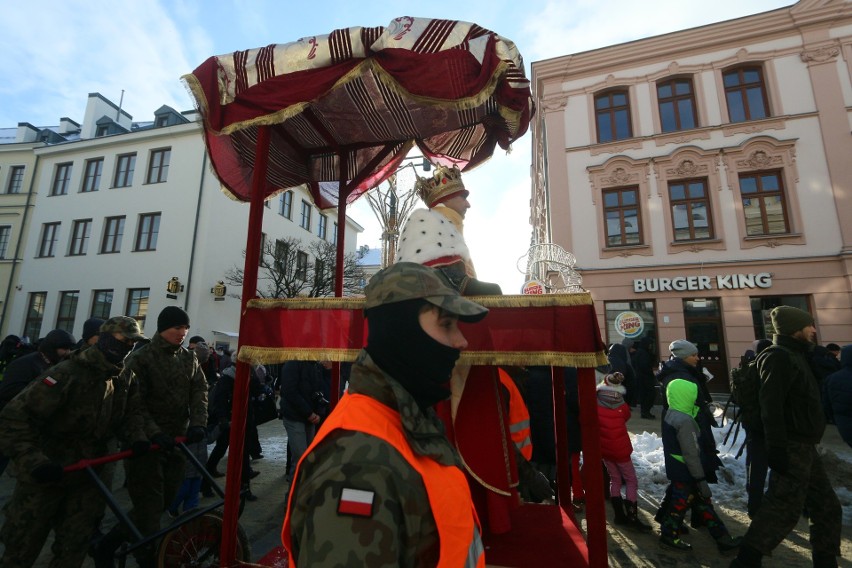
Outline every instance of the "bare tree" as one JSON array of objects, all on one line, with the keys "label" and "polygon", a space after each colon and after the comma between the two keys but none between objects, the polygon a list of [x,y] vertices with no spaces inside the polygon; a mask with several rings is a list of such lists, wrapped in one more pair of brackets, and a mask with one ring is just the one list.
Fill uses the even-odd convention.
[{"label": "bare tree", "polygon": [[[416,203],[417,197],[414,187],[414,182],[417,177],[415,164],[409,162],[397,170],[387,181],[387,187],[379,186],[364,194],[382,229],[382,243],[381,266],[384,268],[394,263],[397,249],[400,227],[407,218]],[[423,165],[429,163],[423,158]]]},{"label": "bare tree", "polygon": [[[262,298],[321,297],[334,295],[336,250],[334,245],[325,241],[314,241],[306,245],[299,239],[289,237],[272,241],[264,241],[261,252],[261,259],[258,274],[257,295]],[[357,262],[357,255],[351,253],[344,255],[343,280],[343,296],[359,295],[363,293],[364,272]],[[230,285],[241,286],[243,282],[243,268],[235,266],[226,273],[226,280]]]}]

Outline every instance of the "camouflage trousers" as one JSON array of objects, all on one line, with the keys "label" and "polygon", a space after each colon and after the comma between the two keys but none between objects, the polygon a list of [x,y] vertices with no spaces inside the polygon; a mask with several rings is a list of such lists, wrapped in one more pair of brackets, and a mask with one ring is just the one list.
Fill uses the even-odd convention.
[{"label": "camouflage trousers", "polygon": [[789,463],[788,472],[780,474],[774,470],[770,471],[768,489],[742,543],[767,555],[779,545],[794,528],[802,514],[804,507],[808,509],[810,517],[810,540],[813,552],[835,555],[840,555],[842,512],[840,503],[833,489],[814,445],[788,442],[787,449]]},{"label": "camouflage trousers", "polygon": [[79,568],[84,562],[93,530],[103,514],[105,503],[98,489],[84,472],[67,475],[60,483],[36,484],[18,480],[10,501],[5,509],[6,519],[0,534],[6,549],[0,563],[1,568],[29,568],[34,564],[42,549],[50,531],[55,531],[50,568]]},{"label": "camouflage trousers", "polygon": [[[125,468],[127,479],[127,489],[134,507],[130,514],[131,519],[144,537],[160,530],[160,517],[174,499],[184,479],[184,469],[186,465],[186,458],[176,449],[171,451],[156,451],[125,461]],[[141,567],[152,562],[153,551],[150,547],[144,547],[135,555]]]}]

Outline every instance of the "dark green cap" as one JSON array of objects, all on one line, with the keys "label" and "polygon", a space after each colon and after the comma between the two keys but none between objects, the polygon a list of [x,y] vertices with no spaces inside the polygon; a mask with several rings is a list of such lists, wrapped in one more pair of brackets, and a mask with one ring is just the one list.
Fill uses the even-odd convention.
[{"label": "dark green cap", "polygon": [[416,299],[422,299],[450,313],[458,316],[462,322],[478,322],[488,313],[488,309],[461,296],[437,270],[417,263],[405,262],[398,262],[376,273],[365,288],[366,299],[365,310],[382,305]]},{"label": "dark green cap", "polygon": [[100,328],[100,333],[112,333],[119,332],[127,338],[137,340],[147,338],[142,334],[137,321],[133,318],[126,316],[115,316],[106,321]]}]

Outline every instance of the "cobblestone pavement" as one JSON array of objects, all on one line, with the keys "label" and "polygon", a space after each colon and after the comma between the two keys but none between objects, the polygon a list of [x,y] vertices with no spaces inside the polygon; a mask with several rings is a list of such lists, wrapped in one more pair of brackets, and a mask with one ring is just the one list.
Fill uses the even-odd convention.
[{"label": "cobblestone pavement", "polygon": [[[261,474],[252,481],[252,490],[259,500],[247,504],[240,520],[251,544],[252,558],[255,562],[280,544],[280,529],[284,515],[288,485],[285,479],[286,435],[281,421],[276,420],[263,425],[259,429],[264,459],[252,461],[252,467]],[[679,554],[659,548],[657,527],[652,518],[662,493],[656,485],[646,489],[640,486],[640,503],[645,521],[653,525],[656,532],[646,535],[614,528],[608,522],[608,546],[611,566],[620,568],[647,567],[703,567],[716,568],[727,567],[732,557],[722,557],[705,529],[693,530],[685,539],[694,546],[693,553]],[[811,565],[807,521],[803,518],[790,537],[764,562],[765,566],[799,567]],[[852,464],[848,458],[849,448],[842,441],[833,426],[829,426],[823,445],[827,452],[827,468],[836,484],[852,489]],[[749,521],[743,512],[720,507],[720,512],[733,535],[744,534]],[[659,420],[644,420],[636,415],[629,423],[630,432],[659,432]],[[846,524],[843,528],[843,558],[840,566],[852,566],[852,526]],[[14,481],[7,473],[0,477],[0,505],[5,505],[12,492]],[[123,472],[119,467],[114,486],[116,499],[126,508],[129,503],[126,490],[122,488]],[[47,568],[50,554],[48,544],[36,564],[35,568]],[[103,526],[110,527],[115,521],[109,510]],[[94,568],[90,558],[83,566]],[[847,457],[845,461],[836,457],[844,452]],[[607,504],[607,514],[611,518],[611,509]],[[203,498],[202,504],[213,502]],[[131,559],[127,566],[136,565]],[[577,517],[584,523],[582,514]],[[225,461],[219,467],[224,469]],[[163,522],[170,521],[165,516]]]}]

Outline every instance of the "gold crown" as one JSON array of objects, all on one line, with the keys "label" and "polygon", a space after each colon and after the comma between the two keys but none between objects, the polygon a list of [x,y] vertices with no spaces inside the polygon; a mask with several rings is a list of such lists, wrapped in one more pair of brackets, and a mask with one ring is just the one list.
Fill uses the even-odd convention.
[{"label": "gold crown", "polygon": [[462,192],[467,196],[468,192],[465,188],[461,178],[461,170],[454,164],[451,168],[444,166],[436,166],[432,178],[419,176],[415,184],[415,189],[419,197],[423,200],[427,207],[431,208],[455,194]]}]

